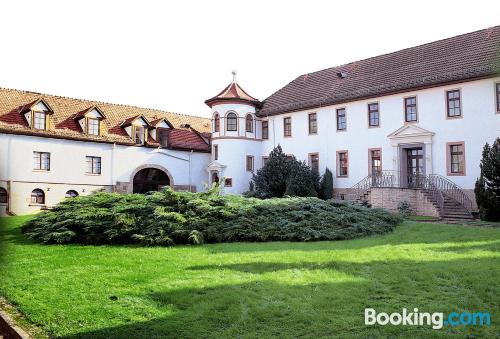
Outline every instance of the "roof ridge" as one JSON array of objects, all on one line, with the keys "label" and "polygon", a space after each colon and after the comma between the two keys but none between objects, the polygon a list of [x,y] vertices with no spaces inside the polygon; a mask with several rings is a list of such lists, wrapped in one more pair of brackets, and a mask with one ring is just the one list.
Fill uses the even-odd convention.
[{"label": "roof ridge", "polygon": [[205,120],[209,120],[211,119],[199,116],[182,113],[172,112],[154,108],[142,107],[135,105],[124,104],[114,103],[96,100],[79,98],[70,97],[58,95],[37,92],[25,90],[21,90],[12,88],[8,88],[0,86],[0,90],[4,90],[31,94],[35,94],[43,96],[47,96],[55,98],[74,100],[81,102],[88,102],[88,101],[100,104],[110,105],[117,106],[126,107],[134,109],[143,109],[152,111],[156,111],[164,113],[172,114],[180,116],[184,116],[192,118],[197,118]]},{"label": "roof ridge", "polygon": [[467,35],[473,34],[478,32],[483,31],[491,30],[496,28],[500,28],[500,24],[495,26],[492,26],[473,31],[451,36],[444,38],[421,44],[403,48],[398,50],[377,55],[361,59],[335,66],[329,67],[316,71],[302,74],[296,77],[298,78],[302,76],[310,75],[328,70],[333,69],[350,66],[356,63],[372,59],[397,53],[410,49],[416,48],[452,39]]}]

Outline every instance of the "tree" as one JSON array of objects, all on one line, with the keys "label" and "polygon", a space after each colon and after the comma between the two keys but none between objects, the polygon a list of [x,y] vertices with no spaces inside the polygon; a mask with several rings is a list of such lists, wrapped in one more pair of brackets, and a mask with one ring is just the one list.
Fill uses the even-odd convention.
[{"label": "tree", "polygon": [[321,179],[320,185],[319,196],[320,198],[325,200],[332,199],[333,197],[333,175],[331,171],[327,168],[324,174]]},{"label": "tree", "polygon": [[272,150],[266,163],[262,168],[258,170],[252,179],[255,191],[252,195],[261,198],[282,197],[286,195],[295,196],[317,196],[317,192],[319,188],[319,178],[318,174],[314,172],[303,162],[298,161],[294,156],[288,157],[279,145]]},{"label": "tree", "polygon": [[488,143],[484,146],[480,166],[481,170],[480,177],[476,180],[475,191],[476,200],[479,210],[480,217],[482,220],[495,221],[500,221],[500,138],[497,138],[491,148]]}]

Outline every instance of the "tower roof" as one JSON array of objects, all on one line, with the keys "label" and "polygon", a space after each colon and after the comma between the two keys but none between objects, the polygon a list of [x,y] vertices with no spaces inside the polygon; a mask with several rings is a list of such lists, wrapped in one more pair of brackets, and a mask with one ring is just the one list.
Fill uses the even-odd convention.
[{"label": "tower roof", "polygon": [[233,71],[233,81],[227,86],[217,95],[205,101],[206,104],[211,107],[217,102],[228,102],[228,101],[232,102],[237,101],[242,102],[256,106],[260,104],[259,100],[251,96],[241,88],[241,86],[236,82],[235,77],[236,72]]}]

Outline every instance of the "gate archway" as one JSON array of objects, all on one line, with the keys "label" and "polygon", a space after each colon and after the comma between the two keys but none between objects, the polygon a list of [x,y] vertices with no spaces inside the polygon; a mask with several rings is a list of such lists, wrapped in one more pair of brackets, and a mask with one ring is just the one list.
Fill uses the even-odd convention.
[{"label": "gate archway", "polygon": [[171,185],[171,181],[169,175],[164,171],[162,169],[150,167],[140,169],[134,176],[133,179],[133,193],[146,193],[152,191],[157,191],[161,190],[165,186]]}]

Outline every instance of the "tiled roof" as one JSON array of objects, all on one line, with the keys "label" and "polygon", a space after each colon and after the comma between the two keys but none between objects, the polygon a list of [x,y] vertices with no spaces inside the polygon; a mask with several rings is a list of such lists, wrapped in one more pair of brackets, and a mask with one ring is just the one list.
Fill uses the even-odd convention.
[{"label": "tiled roof", "polygon": [[216,102],[233,101],[241,101],[249,103],[256,105],[259,104],[259,100],[251,96],[247,93],[234,81],[233,81],[217,95],[211,98],[206,100],[205,103],[210,106]]},{"label": "tiled roof", "polygon": [[[108,142],[129,145],[135,144],[121,125],[124,121],[142,115],[149,121],[166,118],[176,130],[183,124],[188,124],[199,132],[206,133],[210,132],[210,120],[205,118],[167,112],[159,110],[143,108],[132,106],[115,104],[56,96],[24,91],[0,88],[0,133],[8,133],[43,136],[47,137],[85,141]],[[28,124],[21,112],[39,99],[43,100],[53,111],[51,118],[53,125],[49,130],[38,130],[29,128]],[[107,131],[101,136],[93,136],[84,134],[75,118],[84,113],[90,108],[95,106],[99,108],[105,116],[104,123]],[[193,145],[193,149],[199,149],[200,145],[197,140]],[[181,129],[187,133],[197,135],[192,130]],[[185,148],[190,148],[183,140]],[[202,137],[197,137],[202,141]]]},{"label": "tiled roof", "polygon": [[168,146],[174,149],[185,150],[191,150],[203,152],[210,152],[210,148],[209,146],[198,133],[190,129],[166,129],[165,132],[168,138],[167,141]]},{"label": "tiled roof", "polygon": [[261,109],[256,113],[259,117],[318,107],[337,104],[357,100],[446,84],[500,75],[500,26],[494,27],[394,52],[300,76],[278,91],[263,101]]}]

